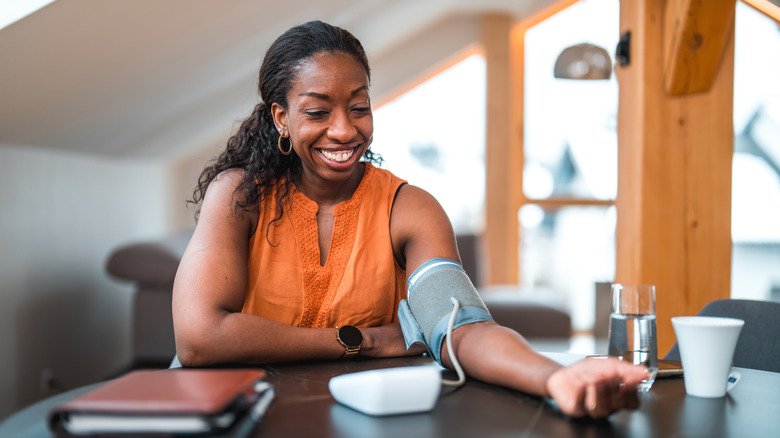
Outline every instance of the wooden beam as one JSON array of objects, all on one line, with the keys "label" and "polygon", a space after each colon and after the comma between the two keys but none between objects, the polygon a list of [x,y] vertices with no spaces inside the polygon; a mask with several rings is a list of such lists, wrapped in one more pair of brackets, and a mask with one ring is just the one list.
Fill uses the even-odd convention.
[{"label": "wooden beam", "polygon": [[668,0],[664,14],[665,36],[665,84],[667,92],[673,95],[679,95],[703,92],[709,90],[719,69],[725,48],[733,35],[733,26],[736,0]]},{"label": "wooden beam", "polygon": [[523,74],[522,70],[523,48],[523,34],[513,26],[513,20],[510,14],[488,14],[482,17],[482,41],[486,62],[486,218],[485,237],[487,265],[483,276],[485,284],[515,284],[519,282],[519,232],[518,211],[520,203],[522,168],[522,98]]},{"label": "wooden beam", "polygon": [[[709,300],[730,297],[731,249],[730,226],[731,204],[731,166],[733,151],[733,59],[734,53],[733,18],[711,34],[727,35],[722,59],[713,73],[712,84],[705,93],[670,96],[665,89],[663,68],[664,52],[663,0],[637,0],[621,3],[620,20],[621,32],[632,31],[631,64],[617,67],[619,90],[618,130],[618,169],[616,282],[649,283],[657,285],[657,314],[659,354],[663,355],[675,341],[670,319],[676,315],[695,315]],[[681,63],[681,76],[690,75],[683,70],[697,66]]]},{"label": "wooden beam", "polygon": [[743,0],[743,2],[747,4],[756,10],[766,15],[774,20],[780,24],[780,6],[767,0]]},{"label": "wooden beam", "polygon": [[376,100],[372,100],[372,107],[376,109],[393,102],[393,101],[449,69],[473,55],[478,54],[482,55],[483,51],[481,46],[476,43],[468,46],[458,53],[431,67],[418,76],[400,86]]},{"label": "wooden beam", "polygon": [[546,7],[540,11],[524,19],[519,25],[523,28],[523,32],[557,14],[567,8],[583,0],[560,0]]},{"label": "wooden beam", "polygon": [[544,208],[553,208],[551,209],[563,208],[571,206],[582,206],[607,207],[615,205],[615,200],[592,199],[582,198],[558,197],[552,197],[550,198],[525,198],[522,203],[523,205],[528,204],[538,205]]}]

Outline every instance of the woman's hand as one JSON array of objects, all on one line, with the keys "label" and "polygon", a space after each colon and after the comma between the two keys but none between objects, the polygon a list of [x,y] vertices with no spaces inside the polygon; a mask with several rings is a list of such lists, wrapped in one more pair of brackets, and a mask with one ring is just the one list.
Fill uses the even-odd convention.
[{"label": "woman's hand", "polygon": [[646,367],[634,365],[614,359],[606,359],[586,359],[560,369],[551,375],[547,381],[546,386],[547,392],[556,402],[563,413],[570,416],[577,417],[603,418],[620,409],[624,408],[635,409],[639,404],[636,389],[640,382],[649,376]]},{"label": "woman's hand", "polygon": [[418,344],[413,346],[407,350],[399,322],[396,322],[381,326],[365,328],[360,328],[364,338],[362,347],[360,353],[361,356],[374,357],[388,357],[411,356],[419,355],[426,351],[425,347]]}]

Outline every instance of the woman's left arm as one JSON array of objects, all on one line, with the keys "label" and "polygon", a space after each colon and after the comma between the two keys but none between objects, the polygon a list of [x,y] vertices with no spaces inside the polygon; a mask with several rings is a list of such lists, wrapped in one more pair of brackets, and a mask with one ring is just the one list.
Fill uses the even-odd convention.
[{"label": "woman's left arm", "polygon": [[[575,416],[603,417],[623,407],[636,407],[635,386],[648,374],[645,369],[614,360],[585,360],[565,368],[535,352],[519,333],[491,322],[481,322],[461,326],[453,332],[453,349],[466,374],[479,380],[508,387],[532,394],[554,398],[563,412]],[[397,259],[405,261],[408,275],[430,258],[446,258],[460,261],[452,227],[445,213],[437,201],[422,189],[407,184],[398,193],[391,218],[391,233]],[[443,343],[441,352],[442,362],[449,367],[453,367],[447,345]]]}]

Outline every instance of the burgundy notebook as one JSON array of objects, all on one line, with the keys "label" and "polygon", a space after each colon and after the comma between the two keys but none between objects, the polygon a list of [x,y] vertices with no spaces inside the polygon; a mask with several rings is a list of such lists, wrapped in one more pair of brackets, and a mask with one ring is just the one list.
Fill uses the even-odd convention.
[{"label": "burgundy notebook", "polygon": [[273,391],[268,383],[264,381],[265,373],[260,370],[236,369],[176,369],[172,370],[147,370],[131,372],[58,406],[50,413],[49,422],[51,428],[55,433],[65,435],[106,434],[206,434],[228,429],[254,407],[265,407],[273,395]]}]

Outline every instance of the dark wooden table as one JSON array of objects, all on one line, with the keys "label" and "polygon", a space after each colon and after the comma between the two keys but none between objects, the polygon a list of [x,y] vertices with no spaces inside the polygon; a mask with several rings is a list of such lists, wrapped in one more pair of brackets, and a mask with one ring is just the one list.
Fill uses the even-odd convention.
[{"label": "dark wooden table", "polygon": [[[705,399],[686,396],[682,378],[658,379],[651,391],[640,395],[641,405],[640,410],[619,412],[602,421],[571,420],[556,413],[543,400],[513,391],[471,380],[463,387],[454,391],[445,388],[433,412],[386,417],[369,417],[336,403],[330,395],[327,385],[330,378],[340,374],[378,368],[426,364],[430,359],[420,358],[344,361],[262,367],[269,373],[268,379],[276,386],[277,396],[263,420],[248,435],[260,437],[502,437],[720,437],[780,437],[780,374],[739,368],[743,378],[724,399]],[[54,405],[98,386],[90,385],[41,401],[9,417],[0,427],[0,437],[50,436],[45,423],[45,415]]]}]

